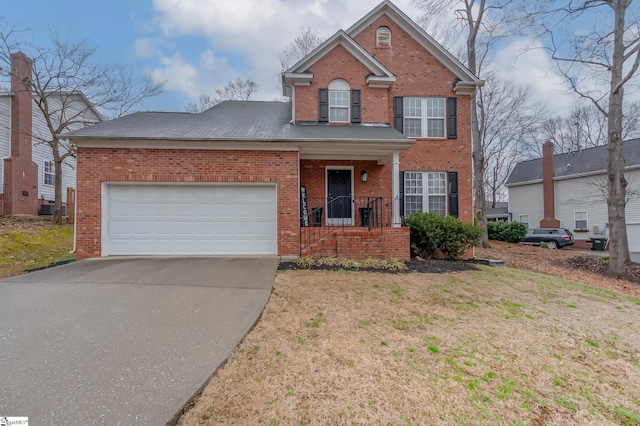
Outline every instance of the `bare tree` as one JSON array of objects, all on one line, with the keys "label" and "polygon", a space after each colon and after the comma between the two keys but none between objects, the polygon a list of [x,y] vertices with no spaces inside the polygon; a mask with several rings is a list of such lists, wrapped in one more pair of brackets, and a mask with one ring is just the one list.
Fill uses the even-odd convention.
[{"label": "bare tree", "polygon": [[215,89],[216,97],[212,98],[208,95],[200,95],[198,103],[191,102],[186,105],[186,111],[195,113],[204,111],[212,107],[225,100],[241,100],[245,101],[249,100],[254,92],[257,91],[257,83],[250,79],[243,80],[238,76],[235,80],[229,81],[223,88]]},{"label": "bare tree", "polygon": [[[550,13],[544,23],[549,39],[549,47],[560,71],[572,88],[581,98],[588,99],[607,120],[608,171],[608,194],[607,199],[610,236],[610,257],[608,273],[615,278],[624,275],[624,262],[630,261],[626,225],[626,192],[628,183],[624,175],[625,163],[623,148],[623,107],[625,88],[631,85],[640,65],[640,10],[634,0],[593,0],[583,1],[565,0],[550,2]],[[589,31],[575,32],[576,25],[589,24]],[[559,40],[568,40],[563,45]]]},{"label": "bare tree", "polygon": [[[420,23],[426,28],[445,37],[444,44],[451,49],[464,42],[460,55],[471,72],[479,77],[483,77],[483,67],[496,44],[513,33],[513,29],[522,26],[518,23],[528,15],[521,13],[525,3],[517,0],[413,0],[414,5],[423,13]],[[492,122],[493,118],[480,110],[479,94],[476,94],[471,110],[473,169],[473,185],[476,223],[484,230],[481,242],[482,247],[489,247],[486,212],[485,175],[487,164],[486,154],[483,150],[483,125]],[[449,24],[451,15],[456,20]],[[441,25],[444,21],[448,25]]]},{"label": "bare tree", "polygon": [[486,81],[478,98],[479,124],[481,131],[481,148],[485,161],[483,180],[491,207],[495,207],[499,197],[504,191],[504,184],[515,164],[522,157],[519,150],[520,142],[528,134],[535,131],[537,125],[544,113],[544,109],[539,105],[533,105],[530,100],[530,87],[516,84],[512,81],[498,77],[495,72],[486,72],[485,77]]},{"label": "bare tree", "polygon": [[[535,139],[524,142],[522,148],[526,157],[535,158],[542,156],[540,140],[550,140],[554,145],[555,154],[580,150],[608,144],[607,117],[600,112],[594,105],[578,101],[568,116],[560,116],[546,119],[541,123]],[[623,118],[622,135],[623,140],[640,137],[640,102],[634,102],[625,106]]]},{"label": "bare tree", "polygon": [[98,110],[108,117],[117,117],[132,111],[144,99],[161,93],[163,85],[154,83],[148,78],[135,79],[127,69],[119,66],[105,66],[97,63],[94,57],[96,49],[88,45],[86,40],[74,41],[51,30],[48,44],[44,45],[20,41],[20,33],[13,27],[1,27],[0,32],[0,59],[6,66],[1,69],[5,75],[18,72],[11,65],[11,54],[22,50],[33,62],[32,76],[15,75],[21,80],[25,90],[29,92],[45,121],[47,133],[42,135],[36,134],[31,135],[37,143],[47,144],[50,148],[55,166],[54,192],[55,196],[53,222],[57,224],[62,222],[62,167],[66,159],[75,156],[75,148],[59,137],[62,133],[94,123],[101,120]]},{"label": "bare tree", "polygon": [[301,27],[299,32],[294,39],[285,49],[278,53],[278,57],[280,62],[280,70],[277,75],[278,83],[278,87],[282,88],[282,79],[281,75],[292,66],[311,52],[322,43],[323,38],[317,29],[309,27]]}]

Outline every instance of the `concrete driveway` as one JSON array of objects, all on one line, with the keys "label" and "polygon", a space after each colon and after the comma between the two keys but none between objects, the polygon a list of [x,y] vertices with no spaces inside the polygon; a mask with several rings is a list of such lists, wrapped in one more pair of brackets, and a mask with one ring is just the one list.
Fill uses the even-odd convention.
[{"label": "concrete driveway", "polygon": [[0,416],[28,416],[32,424],[148,424],[159,425],[167,423],[205,383],[257,320],[269,298],[278,262],[277,258],[107,258],[82,261],[0,281],[0,383]]}]

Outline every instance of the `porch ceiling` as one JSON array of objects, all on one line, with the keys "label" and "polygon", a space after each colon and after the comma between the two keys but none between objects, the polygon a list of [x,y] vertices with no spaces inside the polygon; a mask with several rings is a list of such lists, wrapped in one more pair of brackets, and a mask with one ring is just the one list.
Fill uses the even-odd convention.
[{"label": "porch ceiling", "polygon": [[346,142],[330,142],[326,141],[306,142],[299,143],[299,158],[310,160],[360,160],[377,161],[378,164],[387,164],[391,162],[394,153],[410,148],[415,142],[411,140],[406,140],[406,142],[396,142],[365,141],[357,142],[352,141]]}]

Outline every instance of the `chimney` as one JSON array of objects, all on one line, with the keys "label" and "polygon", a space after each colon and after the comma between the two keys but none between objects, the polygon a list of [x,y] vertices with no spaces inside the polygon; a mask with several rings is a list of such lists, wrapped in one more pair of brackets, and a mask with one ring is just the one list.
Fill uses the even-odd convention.
[{"label": "chimney", "polygon": [[32,144],[32,140],[31,136],[32,128],[32,103],[30,83],[32,76],[32,61],[22,52],[11,54],[11,90],[13,94],[11,104],[11,157],[27,157],[31,160]]},{"label": "chimney", "polygon": [[555,216],[555,189],[553,177],[554,177],[554,144],[550,141],[546,141],[543,145],[542,170],[543,178],[543,195],[544,219],[540,221],[540,227],[545,228],[556,228],[560,227],[560,222]]},{"label": "chimney", "polygon": [[38,215],[38,167],[32,160],[32,112],[33,104],[31,91],[32,67],[33,63],[22,51],[11,55],[11,157],[4,159],[4,184],[2,200],[3,214],[7,215],[22,214]]}]

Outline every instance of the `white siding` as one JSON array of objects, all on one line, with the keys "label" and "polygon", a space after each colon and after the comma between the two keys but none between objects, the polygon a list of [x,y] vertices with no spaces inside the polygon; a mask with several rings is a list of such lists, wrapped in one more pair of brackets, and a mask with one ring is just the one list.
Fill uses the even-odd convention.
[{"label": "white siding", "polygon": [[[53,161],[53,155],[50,146],[45,142],[51,140],[51,133],[46,124],[43,114],[34,101],[33,106],[33,152],[32,156],[33,160],[38,166],[38,198],[53,201],[54,199],[54,185],[44,185],[44,161]],[[83,112],[87,107],[85,102],[78,96],[74,96],[65,99],[66,104],[64,108],[68,115],[81,113],[85,120],[94,122],[98,120],[94,113],[90,110]],[[62,201],[66,203],[66,192],[68,187],[75,187],[76,173],[76,160],[72,157],[68,157],[63,164]],[[50,106],[50,111],[61,110],[61,99],[57,99],[53,96],[48,98]],[[64,130],[63,132],[77,129],[83,127],[83,124],[76,124]],[[68,151],[64,145],[67,142],[61,141],[60,154],[64,153]]]},{"label": "white siding", "polygon": [[628,182],[627,193],[628,199],[626,209],[626,220],[628,224],[640,224],[640,170],[633,170],[625,174]]},{"label": "white siding", "polygon": [[539,227],[540,220],[544,218],[542,182],[534,184],[525,185],[508,188],[509,198],[509,209],[512,221],[519,221],[520,215],[529,215],[529,224],[530,228],[534,228]]},{"label": "white siding", "polygon": [[[605,195],[607,182],[605,175],[592,176],[555,181],[556,211],[556,216],[560,221],[560,226],[570,230],[574,233],[574,238],[582,240],[594,237],[603,237],[606,229],[605,225],[608,221],[607,216],[607,207]],[[574,219],[576,211],[587,211],[588,232],[575,232],[575,223]],[[598,228],[598,233],[594,234],[594,226]]]},{"label": "white siding", "polygon": [[3,193],[4,187],[3,183],[4,175],[4,164],[3,159],[9,157],[11,153],[10,134],[11,104],[11,96],[8,94],[2,94],[0,97],[0,193]]}]

